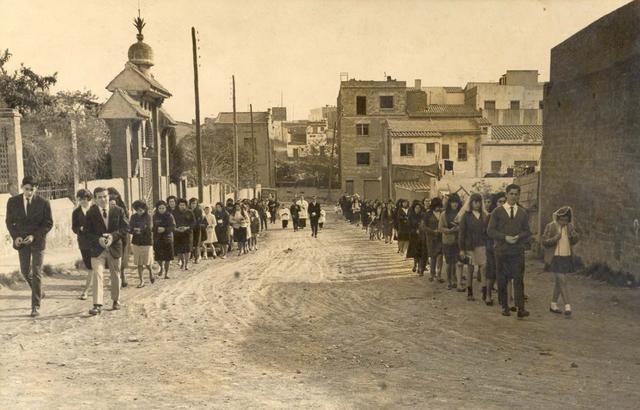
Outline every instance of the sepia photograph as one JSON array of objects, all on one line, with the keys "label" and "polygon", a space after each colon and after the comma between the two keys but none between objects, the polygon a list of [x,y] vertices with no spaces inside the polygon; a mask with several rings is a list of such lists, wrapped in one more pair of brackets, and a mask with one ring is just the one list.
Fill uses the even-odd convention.
[{"label": "sepia photograph", "polygon": [[552,409],[636,410],[640,404],[640,0],[0,0],[0,410],[236,409]]}]

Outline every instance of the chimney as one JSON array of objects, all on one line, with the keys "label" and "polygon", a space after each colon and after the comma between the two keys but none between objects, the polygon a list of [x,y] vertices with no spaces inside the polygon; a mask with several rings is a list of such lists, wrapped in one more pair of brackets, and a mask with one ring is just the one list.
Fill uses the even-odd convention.
[{"label": "chimney", "polygon": [[421,88],[421,79],[415,79],[414,89],[415,87],[417,90],[421,90],[422,86]]},{"label": "chimney", "polygon": [[387,76],[387,81],[392,81],[392,80],[391,76]]}]

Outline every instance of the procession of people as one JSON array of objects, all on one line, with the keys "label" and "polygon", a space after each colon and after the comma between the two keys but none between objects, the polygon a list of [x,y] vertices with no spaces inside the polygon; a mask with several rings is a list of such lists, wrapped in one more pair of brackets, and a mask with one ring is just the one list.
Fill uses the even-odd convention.
[{"label": "procession of people", "polygon": [[[412,270],[419,276],[428,275],[428,281],[446,285],[446,289],[466,293],[467,301],[475,301],[478,295],[487,306],[495,305],[493,295],[497,292],[498,303],[504,316],[511,316],[513,312],[520,320],[531,315],[524,305],[527,299],[524,286],[525,266],[525,251],[532,235],[529,225],[529,216],[527,210],[519,204],[521,188],[512,183],[504,191],[485,196],[478,193],[469,194],[464,201],[457,192],[443,197],[426,198],[422,201],[401,199],[395,201],[363,200],[357,195],[343,195],[338,202],[338,210],[348,222],[363,229],[371,240],[384,240],[385,245],[397,242],[397,252],[414,262]],[[571,207],[564,207],[553,213],[553,221],[548,224],[542,236],[541,241],[545,256],[545,268],[554,274],[554,286],[549,311],[569,317],[572,313],[566,275],[576,271],[577,265],[573,247],[579,240]],[[561,297],[564,304],[563,310],[558,304]]]},{"label": "procession of people", "polygon": [[[191,264],[225,258],[235,250],[238,257],[258,250],[260,233],[280,219],[282,229],[289,229],[290,221],[294,232],[310,230],[311,237],[316,239],[326,223],[326,213],[315,195],[308,202],[302,194],[294,195],[289,205],[274,198],[234,200],[230,198],[214,205],[201,204],[196,198],[187,199],[174,196],[158,201],[151,210],[144,201],[133,201],[131,215],[116,188],[97,187],[91,192],[82,188],[76,195],[77,206],[70,217],[87,276],[79,299],[86,300],[91,292],[93,307],[88,311],[92,315],[101,314],[104,303],[103,278],[105,268],[110,271],[112,310],[121,309],[120,290],[127,286],[127,270],[132,255],[138,279],[138,289],[161,278],[168,280],[173,266],[188,272]],[[512,183],[505,190],[485,197],[478,193],[469,194],[464,200],[456,193],[422,200],[364,201],[357,195],[341,197],[336,211],[374,240],[390,244],[397,242],[397,252],[413,261],[413,272],[466,295],[468,301],[475,301],[478,295],[487,306],[494,305],[494,293],[504,317],[515,313],[519,319],[530,315],[525,305],[527,298],[524,285],[525,254],[531,235],[527,210],[519,204],[520,187]],[[38,184],[32,177],[25,177],[22,183],[22,194],[12,197],[7,204],[6,224],[20,259],[20,270],[32,290],[32,316],[38,316],[45,293],[42,289],[42,267],[47,234],[54,226],[49,202],[36,194]],[[571,207],[563,207],[554,213],[541,238],[547,268],[553,273],[554,285],[549,312],[570,316],[572,311],[566,277],[577,269],[573,247],[579,240]],[[562,298],[563,310],[558,304]]]}]

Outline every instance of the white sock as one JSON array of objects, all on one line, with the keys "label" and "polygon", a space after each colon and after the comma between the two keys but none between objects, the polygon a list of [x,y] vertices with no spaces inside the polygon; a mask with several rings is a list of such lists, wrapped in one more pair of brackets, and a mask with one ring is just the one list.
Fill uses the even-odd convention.
[{"label": "white sock", "polygon": [[571,311],[571,305],[569,304],[565,304],[564,310],[567,311]]},{"label": "white sock", "polygon": [[551,309],[556,310],[558,310],[558,306],[556,302],[551,302]]}]

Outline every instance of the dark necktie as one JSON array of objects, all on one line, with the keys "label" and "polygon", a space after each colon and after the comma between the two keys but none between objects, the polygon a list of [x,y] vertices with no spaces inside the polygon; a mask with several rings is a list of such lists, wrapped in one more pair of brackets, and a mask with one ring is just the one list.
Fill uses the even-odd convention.
[{"label": "dark necktie", "polygon": [[511,206],[510,211],[510,218],[513,219],[514,219],[514,206]]},{"label": "dark necktie", "polygon": [[29,213],[30,203],[30,199],[28,197],[27,202],[26,214],[28,217]]}]

